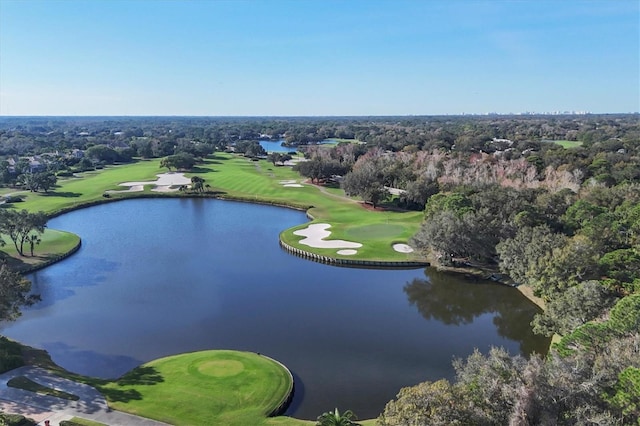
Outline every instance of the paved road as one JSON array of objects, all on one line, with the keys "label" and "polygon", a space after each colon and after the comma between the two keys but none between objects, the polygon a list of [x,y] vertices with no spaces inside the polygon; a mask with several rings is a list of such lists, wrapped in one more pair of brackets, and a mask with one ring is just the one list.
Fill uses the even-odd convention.
[{"label": "paved road", "polygon": [[[90,386],[59,377],[44,369],[32,366],[23,366],[0,375],[0,409],[8,413],[20,414],[38,421],[40,425],[44,425],[44,420],[49,420],[51,426],[58,426],[60,421],[69,419],[75,416],[114,426],[158,426],[167,424],[109,409],[106,400],[96,389]],[[75,401],[39,394],[6,386],[7,382],[12,378],[22,376],[44,386],[79,396],[79,400]]]}]

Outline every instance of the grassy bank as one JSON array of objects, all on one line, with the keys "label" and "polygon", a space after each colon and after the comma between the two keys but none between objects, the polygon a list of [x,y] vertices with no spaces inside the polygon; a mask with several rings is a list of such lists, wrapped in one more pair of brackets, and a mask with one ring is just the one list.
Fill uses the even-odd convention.
[{"label": "grassy bank", "polygon": [[[386,261],[417,261],[415,254],[397,253],[391,246],[397,242],[405,243],[418,229],[423,216],[421,212],[372,211],[362,204],[344,196],[343,191],[337,188],[323,189],[307,183],[302,183],[303,178],[289,167],[276,166],[264,160],[252,161],[243,157],[223,153],[219,153],[198,166],[186,176],[200,176],[211,186],[209,196],[262,203],[277,204],[307,210],[315,218],[314,222],[331,224],[331,239],[341,239],[364,244],[355,256],[339,256],[336,249],[318,249],[298,244],[302,237],[293,235],[294,231],[308,226],[302,225],[282,232],[281,238],[289,245],[321,255],[348,259]],[[57,188],[49,193],[22,193],[25,197],[23,202],[15,204],[13,208],[41,211],[53,215],[76,208],[115,199],[144,196],[185,196],[178,193],[163,194],[150,192],[150,185],[142,192],[113,194],[108,200],[103,197],[104,191],[112,189],[123,189],[117,184],[128,181],[155,181],[156,175],[167,171],[159,167],[159,160],[146,160],[131,164],[116,166],[59,181]],[[302,187],[285,187],[282,181],[297,181]]]},{"label": "grassy bank", "polygon": [[49,229],[47,228],[41,237],[41,243],[35,246],[34,251],[34,256],[30,256],[30,250],[27,244],[24,248],[25,256],[20,256],[11,241],[7,236],[2,236],[7,245],[0,252],[0,258],[4,259],[14,270],[21,271],[27,271],[34,267],[56,261],[57,259],[74,250],[80,243],[80,239],[77,235],[64,231]]},{"label": "grassy bank", "polygon": [[166,357],[140,366],[116,381],[102,386],[100,390],[110,399],[110,405],[116,409],[177,425],[210,424],[243,425],[256,425],[265,424],[267,417],[288,395],[292,382],[287,370],[270,359],[254,353],[230,351],[206,351]]}]

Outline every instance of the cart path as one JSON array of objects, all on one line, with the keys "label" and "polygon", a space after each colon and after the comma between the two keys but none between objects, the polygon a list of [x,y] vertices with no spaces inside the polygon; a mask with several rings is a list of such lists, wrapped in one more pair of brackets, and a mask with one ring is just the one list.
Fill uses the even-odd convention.
[{"label": "cart path", "polygon": [[[93,387],[58,376],[43,368],[32,366],[25,366],[0,374],[0,408],[3,412],[18,414],[31,418],[43,425],[45,420],[49,420],[51,426],[57,426],[60,421],[69,419],[75,416],[114,426],[158,426],[167,424],[161,422],[113,410],[108,407],[106,399]],[[7,386],[8,381],[16,377],[25,377],[41,385],[78,396],[78,400],[74,401],[36,393]]]}]

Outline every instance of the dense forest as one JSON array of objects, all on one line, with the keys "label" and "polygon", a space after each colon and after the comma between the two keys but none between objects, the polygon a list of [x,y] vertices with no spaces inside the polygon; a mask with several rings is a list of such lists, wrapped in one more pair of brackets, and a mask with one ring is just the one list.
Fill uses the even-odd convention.
[{"label": "dense forest", "polygon": [[[412,242],[429,260],[441,266],[488,269],[504,275],[506,282],[530,287],[545,303],[545,310],[533,320],[534,331],[559,338],[547,355],[525,359],[497,349],[456,361],[457,381],[428,382],[402,390],[386,407],[379,420],[384,425],[413,424],[533,425],[538,424],[640,424],[640,115],[622,115],[257,118],[193,118],[183,117],[135,118],[0,118],[0,184],[47,191],[57,176],[141,158],[161,158],[171,166],[177,161],[194,161],[216,151],[231,150],[251,156],[264,154],[257,145],[258,140],[284,140],[293,149],[303,151],[307,160],[295,166],[302,175],[318,183],[340,182],[347,195],[358,196],[375,208],[424,210],[424,222]],[[338,139],[338,144],[320,144],[327,139]]]}]

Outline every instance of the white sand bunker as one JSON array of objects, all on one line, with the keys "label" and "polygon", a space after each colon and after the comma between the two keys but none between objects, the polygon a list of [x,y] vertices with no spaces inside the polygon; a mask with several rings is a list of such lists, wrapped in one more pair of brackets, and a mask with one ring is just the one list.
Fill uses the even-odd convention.
[{"label": "white sand bunker", "polygon": [[414,251],[414,249],[410,246],[406,244],[395,244],[392,246],[395,251],[402,253],[410,253]]},{"label": "white sand bunker", "polygon": [[120,183],[119,186],[129,187],[127,190],[117,191],[106,191],[110,193],[135,192],[143,191],[145,185],[156,185],[151,191],[160,192],[168,192],[177,191],[182,186],[190,184],[191,182],[190,178],[185,177],[183,173],[165,173],[161,174],[157,174],[158,178],[156,181],[138,182],[130,182]]},{"label": "white sand bunker", "polygon": [[285,187],[295,187],[300,188],[298,187],[303,187],[303,185],[298,183],[297,180],[282,180],[278,182]]},{"label": "white sand bunker", "polygon": [[304,236],[305,238],[299,241],[299,243],[316,248],[327,248],[350,249],[362,247],[362,244],[343,240],[326,240],[324,239],[330,236],[331,232],[327,230],[331,225],[327,224],[312,224],[305,228],[300,230],[294,231],[294,235]]},{"label": "white sand bunker", "polygon": [[349,249],[343,249],[337,251],[337,254],[342,255],[353,255],[357,254],[357,250]]},{"label": "white sand bunker", "polygon": [[143,191],[144,188],[143,185],[133,185],[128,188],[129,189],[121,190],[110,190],[105,192],[112,193],[121,193],[134,192],[138,192]]}]

